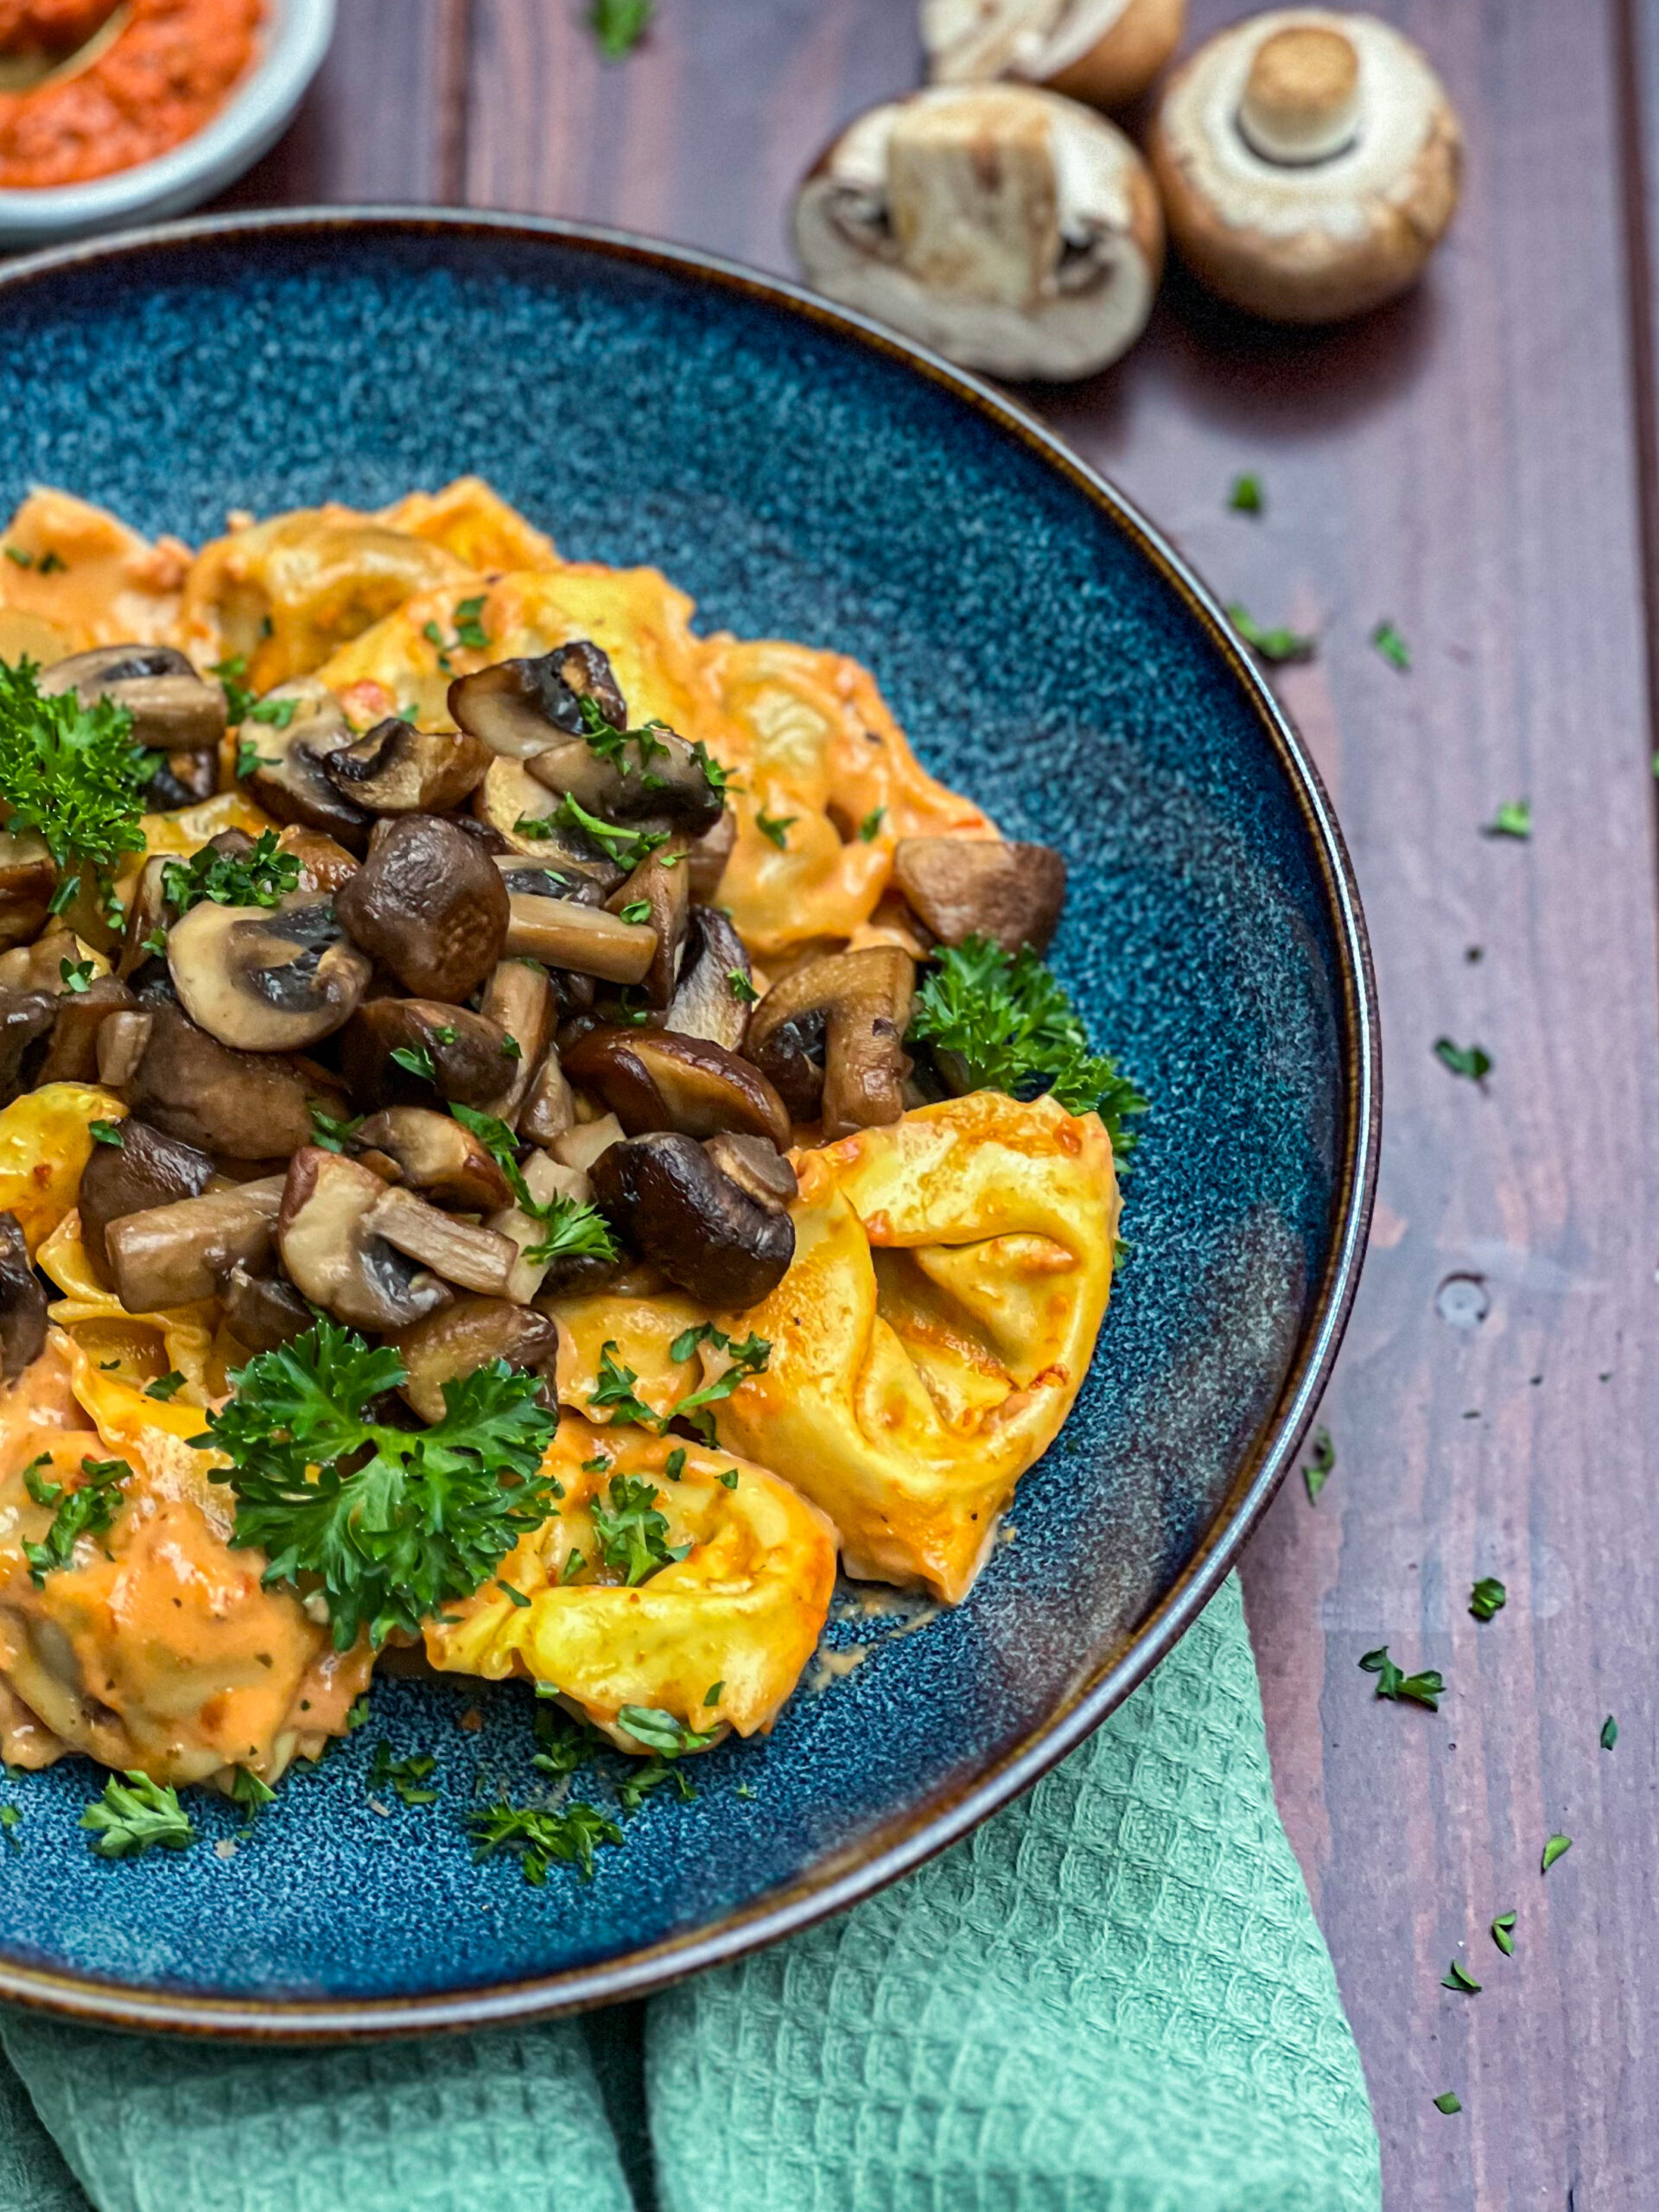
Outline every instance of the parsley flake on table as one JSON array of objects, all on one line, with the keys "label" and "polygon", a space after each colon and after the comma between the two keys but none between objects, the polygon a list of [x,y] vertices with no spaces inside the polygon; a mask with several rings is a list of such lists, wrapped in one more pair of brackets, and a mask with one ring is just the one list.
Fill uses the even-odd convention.
[{"label": "parsley flake on table", "polygon": [[692,1545],[671,1546],[666,1541],[670,1524],[665,1516],[657,1510],[658,1490],[645,1480],[624,1475],[613,1477],[609,1484],[609,1508],[594,1502],[590,1510],[600,1558],[604,1566],[622,1572],[629,1586],[639,1585],[666,1567],[687,1557]]},{"label": "parsley flake on table", "polygon": [[181,916],[206,899],[225,906],[275,908],[298,888],[302,865],[297,853],[279,850],[276,832],[265,830],[245,855],[233,855],[205,846],[186,863],[169,861],[163,869],[163,887],[167,899]]},{"label": "parsley flake on table", "polygon": [[21,1850],[22,1843],[16,1832],[21,1820],[20,1809],[13,1803],[0,1805],[0,1833],[13,1849]]},{"label": "parsley flake on table", "polygon": [[1619,1732],[1618,1722],[1613,1715],[1610,1714],[1605,1719],[1599,1735],[1600,1746],[1610,1752],[1616,1745]]},{"label": "parsley flake on table", "polygon": [[1460,2100],[1454,2092],[1447,2091],[1436,2096],[1433,2101],[1437,2109],[1447,2116],[1460,2113],[1463,2109]]},{"label": "parsley flake on table", "polygon": [[1495,1578],[1488,1576],[1477,1580],[1471,1589],[1468,1610],[1476,1619],[1483,1623],[1490,1622],[1507,1602],[1507,1592],[1504,1585]]},{"label": "parsley flake on table", "polygon": [[1336,1464],[1334,1447],[1329,1431],[1321,1427],[1314,1432],[1313,1456],[1303,1470],[1305,1484],[1310,1503],[1317,1503],[1318,1499]]},{"label": "parsley flake on table", "polygon": [[1514,1950],[1514,1932],[1518,1915],[1512,1910],[1495,1916],[1491,1925],[1491,1933],[1496,1945],[1505,1956],[1512,1956]]},{"label": "parsley flake on table", "polygon": [[25,658],[14,666],[0,662],[0,791],[5,797],[4,828],[11,834],[33,831],[42,837],[60,869],[89,864],[98,870],[109,870],[124,854],[143,851],[143,791],[155,769],[156,757],[131,741],[131,712],[103,697],[92,708],[82,707],[73,690],[48,696],[40,691],[35,665]]},{"label": "parsley flake on table", "polygon": [[393,1789],[405,1807],[417,1807],[435,1802],[440,1793],[426,1785],[437,1764],[434,1754],[414,1755],[394,1760],[390,1743],[383,1738],[377,1745],[366,1779],[369,1790]]},{"label": "parsley flake on table", "polygon": [[1408,1675],[1389,1658],[1386,1645],[1363,1655],[1357,1663],[1362,1669],[1377,1675],[1376,1695],[1378,1699],[1413,1701],[1437,1713],[1439,1699],[1446,1694],[1446,1685],[1439,1670],[1427,1670]]},{"label": "parsley flake on table", "polygon": [[1268,628],[1257,622],[1243,605],[1236,602],[1226,607],[1226,617],[1244,643],[1263,660],[1273,665],[1309,662],[1315,658],[1318,639],[1311,635],[1295,632],[1286,627]]},{"label": "parsley flake on table", "polygon": [[1411,652],[1403,637],[1391,620],[1385,620],[1379,622],[1371,634],[1370,643],[1398,672],[1408,672],[1412,667]]},{"label": "parsley flake on table", "polygon": [[1506,838],[1524,842],[1530,838],[1532,825],[1530,800],[1523,798],[1502,803],[1497,808],[1491,821],[1482,827],[1482,834],[1490,838]]},{"label": "parsley flake on table", "polygon": [[23,1471],[28,1496],[38,1505],[56,1507],[54,1518],[41,1543],[24,1541],[22,1550],[36,1586],[43,1586],[48,1573],[72,1567],[75,1547],[81,1536],[101,1534],[111,1526],[121,1501],[121,1485],[132,1475],[131,1466],[124,1460],[96,1461],[85,1457],[80,1463],[84,1481],[74,1489],[41,1478],[37,1470],[50,1459],[44,1454]]},{"label": "parsley flake on table", "polygon": [[443,1420],[416,1432],[388,1427],[365,1417],[374,1401],[407,1379],[399,1355],[326,1319],[287,1344],[260,1355],[229,1377],[235,1395],[209,1418],[206,1443],[232,1461],[210,1477],[233,1490],[237,1503],[233,1544],[267,1552],[266,1585],[296,1584],[315,1578],[329,1614],[336,1649],[349,1649],[365,1627],[377,1649],[393,1628],[413,1634],[448,1600],[470,1597],[524,1535],[543,1523],[556,1493],[541,1463],[557,1422],[539,1399],[540,1380],[496,1360],[443,1385]]},{"label": "parsley flake on table", "polygon": [[1230,511],[1257,516],[1265,511],[1265,501],[1261,479],[1255,474],[1241,474],[1234,478],[1230,491],[1227,504]]},{"label": "parsley flake on table", "polygon": [[1480,1084],[1491,1071],[1495,1063],[1484,1048],[1478,1045],[1460,1048],[1449,1038],[1442,1037],[1436,1040],[1433,1048],[1435,1056],[1448,1071],[1458,1077]]},{"label": "parsley flake on table", "polygon": [[922,1043],[950,1059],[964,1089],[996,1089],[1023,1099],[1049,1091],[1070,1114],[1098,1113],[1121,1170],[1135,1141],[1127,1120],[1146,1110],[1147,1102],[1108,1056],[1091,1053],[1081,1019],[1063,986],[1027,945],[1013,957],[988,939],[970,936],[961,946],[945,950],[917,993],[906,1042]]},{"label": "parsley flake on table", "polygon": [[1541,1855],[1541,1873],[1547,1874],[1551,1868],[1572,1847],[1572,1838],[1558,1834],[1551,1836],[1547,1841]]},{"label": "parsley flake on table", "polygon": [[537,1807],[513,1808],[502,1801],[467,1815],[466,1825],[473,1838],[474,1863],[480,1863],[503,1849],[518,1855],[525,1880],[536,1887],[543,1885],[553,1859],[575,1864],[583,1880],[592,1880],[597,1847],[624,1842],[621,1827],[590,1803],[575,1800],[557,1812]]},{"label": "parsley flake on table", "polygon": [[175,1850],[186,1848],[197,1839],[194,1826],[181,1807],[175,1789],[157,1783],[139,1770],[110,1777],[100,1797],[84,1811],[79,1825],[93,1834],[92,1850],[107,1859],[136,1856],[158,1846]]},{"label": "parsley flake on table", "polygon": [[1440,1986],[1462,1993],[1472,1994],[1480,1993],[1483,1986],[1474,1980],[1457,1960],[1453,1959],[1450,1963],[1447,1974],[1442,1980]]},{"label": "parsley flake on table", "polygon": [[243,1808],[251,1820],[265,1806],[275,1802],[276,1792],[251,1769],[238,1765],[233,1777],[230,1792],[232,1801]]},{"label": "parsley flake on table", "polygon": [[625,59],[641,39],[652,21],[656,0],[593,0],[589,20],[603,58],[613,62]]}]

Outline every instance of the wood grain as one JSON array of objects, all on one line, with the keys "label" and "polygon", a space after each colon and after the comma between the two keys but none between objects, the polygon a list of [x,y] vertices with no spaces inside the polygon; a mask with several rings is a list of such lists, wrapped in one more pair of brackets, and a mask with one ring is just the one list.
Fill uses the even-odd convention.
[{"label": "wood grain", "polygon": [[[1656,953],[1653,728],[1643,607],[1659,604],[1649,291],[1630,283],[1659,139],[1659,12],[1637,0],[1568,9],[1558,0],[1386,0],[1446,73],[1469,129],[1468,197],[1454,237],[1417,297],[1346,331],[1286,335],[1241,322],[1172,282],[1146,343],[1116,372],[1037,404],[1182,543],[1224,595],[1321,635],[1319,659],[1281,684],[1337,798],[1363,887],[1383,996],[1387,1096],[1382,1205],[1355,1320],[1325,1411],[1339,1461],[1317,1509],[1287,1487],[1244,1568],[1280,1798],[1354,2018],[1382,2133],[1389,2202],[1402,2212],[1649,2212],[1659,2201],[1659,1967],[1653,1962],[1659,1491],[1649,1478],[1659,1361],[1659,953]],[[340,41],[295,135],[244,188],[249,198],[438,197],[448,173],[469,200],[628,226],[787,269],[784,213],[793,181],[844,118],[918,76],[909,0],[664,0],[658,28],[625,65],[602,65],[569,0],[341,0]],[[1451,1688],[1440,1715],[1375,1701],[1357,1656],[1385,1641],[1402,1664],[1440,1666]],[[1431,1055],[1440,1035],[1484,1044],[1497,1064],[1484,1090],[1453,1078]],[[1436,1294],[1456,1275],[1478,1278],[1485,1319],[1463,1328],[1441,1317]],[[1480,836],[1497,804],[1528,795],[1535,814],[1528,845]],[[1486,1627],[1466,1614],[1471,1582],[1488,1573],[1507,1584],[1509,1605]],[[1227,485],[1243,468],[1264,478],[1265,518],[1227,513]],[[1383,616],[1401,626],[1414,665],[1399,675],[1367,643]],[[1454,1954],[1485,1986],[1474,1999],[1438,1986]],[[1489,1941],[1493,1915],[1518,1911],[1513,1961]],[[1234,0],[1193,0],[1200,31],[1239,13]],[[1554,1830],[1574,1845],[1545,1881],[1538,1854]],[[1465,2111],[1446,2119],[1430,2100],[1451,2087]],[[1597,1741],[1610,1710],[1621,1730],[1611,1755]]]}]

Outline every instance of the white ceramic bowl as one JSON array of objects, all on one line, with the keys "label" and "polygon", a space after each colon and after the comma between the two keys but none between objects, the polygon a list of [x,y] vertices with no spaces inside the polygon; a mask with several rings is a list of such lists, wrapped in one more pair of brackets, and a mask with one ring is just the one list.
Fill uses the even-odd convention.
[{"label": "white ceramic bowl", "polygon": [[95,180],[40,189],[0,189],[0,246],[38,245],[178,214],[198,205],[240,175],[269,149],[285,128],[325,55],[334,26],[335,0],[269,0],[259,54],[253,66],[218,114],[201,130],[157,158]]}]

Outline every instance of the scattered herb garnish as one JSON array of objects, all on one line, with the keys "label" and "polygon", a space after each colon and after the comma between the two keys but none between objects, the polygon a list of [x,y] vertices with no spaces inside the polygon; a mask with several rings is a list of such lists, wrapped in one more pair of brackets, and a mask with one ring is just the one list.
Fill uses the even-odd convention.
[{"label": "scattered herb garnish", "polygon": [[988,939],[971,936],[959,947],[945,950],[917,994],[908,1038],[959,1061],[967,1089],[995,1088],[1022,1098],[1048,1090],[1069,1113],[1098,1113],[1121,1167],[1135,1142],[1127,1119],[1145,1110],[1147,1102],[1108,1056],[1092,1054],[1081,1019],[1062,985],[1027,945],[1014,957]]},{"label": "scattered herb garnish", "polygon": [[67,572],[67,565],[54,550],[48,549],[39,556],[37,566],[38,573],[43,575],[59,572]]},{"label": "scattered herb garnish", "polygon": [[195,1831],[173,1787],[161,1785],[140,1770],[126,1770],[124,1780],[111,1775],[100,1797],[84,1811],[79,1825],[93,1834],[92,1849],[107,1859],[138,1855],[156,1846],[182,1850],[195,1840]]},{"label": "scattered herb garnish", "polygon": [[655,0],[593,0],[590,22],[603,58],[613,62],[625,59],[644,35],[653,17]]},{"label": "scattered herb garnish", "polygon": [[1522,841],[1529,840],[1532,825],[1530,800],[1523,798],[1500,804],[1491,822],[1483,826],[1483,835],[1491,838],[1503,837]]},{"label": "scattered herb garnish", "polygon": [[1460,2100],[1454,2092],[1447,2091],[1440,2094],[1433,2100],[1434,2105],[1443,2114],[1451,2115],[1460,2113],[1463,2109]]},{"label": "scattered herb garnish", "polygon": [[532,1264],[550,1263],[563,1258],[588,1257],[608,1262],[618,1258],[618,1249],[605,1217],[595,1206],[565,1195],[557,1195],[544,1204],[532,1200],[527,1211],[547,1229],[548,1234],[523,1250],[523,1260]]},{"label": "scattered herb garnish", "polygon": [[15,665],[0,663],[0,789],[9,807],[3,826],[11,834],[32,831],[41,836],[60,869],[85,862],[105,871],[124,853],[143,851],[142,793],[156,766],[155,756],[131,742],[132,714],[105,697],[84,708],[73,690],[48,696],[40,692],[35,665],[25,658]]},{"label": "scattered herb garnish", "polygon": [[275,1802],[276,1792],[251,1769],[238,1765],[233,1777],[230,1794],[232,1800],[248,1814],[251,1819],[267,1804]]},{"label": "scattered herb garnish", "polygon": [[624,1840],[620,1827],[590,1803],[575,1800],[557,1812],[535,1807],[514,1808],[501,1801],[469,1815],[466,1824],[474,1839],[475,1864],[504,1849],[519,1855],[525,1880],[537,1887],[544,1883],[550,1865],[554,1859],[575,1864],[583,1879],[592,1879],[596,1850],[601,1844],[619,1845]]},{"label": "scattered herb garnish", "polygon": [[629,1586],[637,1586],[666,1567],[684,1559],[692,1548],[690,1543],[676,1547],[667,1544],[669,1521],[655,1506],[659,1493],[652,1484],[640,1478],[620,1475],[613,1478],[609,1485],[609,1510],[595,1503],[590,1510],[601,1563],[623,1573]]},{"label": "scattered herb garnish", "polygon": [[425,1045],[397,1046],[391,1051],[390,1058],[394,1063],[428,1083],[435,1083],[436,1069],[431,1051]]},{"label": "scattered herb garnish", "polygon": [[397,1353],[326,1320],[230,1376],[234,1395],[209,1418],[205,1444],[226,1454],[232,1464],[211,1474],[236,1493],[235,1545],[265,1549],[267,1585],[317,1577],[331,1619],[336,1649],[348,1649],[365,1626],[376,1648],[393,1628],[414,1632],[448,1600],[470,1596],[521,1537],[544,1521],[556,1495],[541,1465],[557,1421],[539,1400],[539,1379],[497,1360],[442,1386],[446,1413],[436,1425],[411,1432],[365,1418],[372,1402],[408,1378]]},{"label": "scattered herb garnish", "polygon": [[589,1397],[588,1408],[609,1408],[613,1426],[639,1425],[654,1428],[658,1425],[657,1414],[633,1393],[638,1373],[618,1359],[618,1344],[609,1339],[603,1344],[594,1387]]},{"label": "scattered herb garnish", "polygon": [[1440,1986],[1462,1993],[1480,1993],[1482,1986],[1471,1977],[1459,1961],[1453,1959],[1450,1963],[1447,1974],[1442,1980]]},{"label": "scattered herb garnish", "polygon": [[88,1124],[89,1134],[96,1142],[120,1148],[124,1146],[120,1125],[104,1120],[94,1120]]},{"label": "scattered herb garnish", "polygon": [[422,636],[435,647],[438,669],[447,675],[453,675],[453,670],[443,636],[435,620],[429,620],[423,626]]},{"label": "scattered herb garnish", "polygon": [[36,1586],[43,1586],[48,1573],[70,1567],[77,1542],[82,1535],[101,1534],[111,1526],[121,1501],[121,1486],[133,1472],[125,1460],[95,1461],[85,1457],[80,1463],[85,1480],[74,1489],[41,1478],[37,1470],[50,1459],[44,1454],[24,1471],[25,1487],[34,1503],[57,1508],[43,1543],[23,1542],[22,1549]]},{"label": "scattered herb garnish", "polygon": [[1320,1427],[1314,1432],[1313,1456],[1303,1470],[1305,1484],[1310,1503],[1316,1503],[1319,1497],[1336,1465],[1336,1458],[1332,1440],[1327,1429]]},{"label": "scattered herb garnish", "polygon": [[1446,1685],[1438,1669],[1407,1675],[1389,1659],[1386,1645],[1363,1656],[1358,1662],[1361,1669],[1377,1675],[1376,1698],[1418,1702],[1432,1711],[1438,1711],[1438,1700],[1446,1694]]},{"label": "scattered herb garnish", "polygon": [[530,1597],[512,1585],[498,1578],[497,1586],[508,1599],[516,1609],[531,1610],[532,1602]]},{"label": "scattered herb garnish", "polygon": [[1484,1576],[1474,1584],[1471,1590],[1468,1610],[1478,1621],[1489,1623],[1507,1602],[1506,1586],[1496,1578]]},{"label": "scattered herb garnish", "polygon": [[1600,1746],[1605,1750],[1610,1751],[1615,1747],[1618,1735],[1618,1725],[1614,1716],[1609,1714],[1604,1721],[1599,1735]]},{"label": "scattered herb garnish", "polygon": [[278,850],[276,833],[266,830],[245,855],[235,855],[215,851],[210,845],[197,852],[188,863],[168,862],[163,869],[163,887],[167,898],[181,916],[205,899],[225,906],[274,908],[297,889],[302,866],[298,854]]},{"label": "scattered herb garnish", "polygon": [[33,569],[35,563],[35,556],[25,549],[9,543],[3,548],[6,557],[22,569]]},{"label": "scattered herb garnish", "polygon": [[700,1750],[715,1741],[719,1730],[703,1732],[692,1730],[688,1725],[667,1711],[626,1705],[618,1713],[619,1726],[650,1751],[664,1758],[674,1759],[685,1753]]},{"label": "scattered herb garnish", "polygon": [[733,784],[729,772],[709,753],[704,741],[700,739],[690,741],[689,750],[702,768],[708,785],[716,793],[723,794],[731,790],[742,788]]},{"label": "scattered herb garnish", "polygon": [[309,1112],[312,1127],[312,1141],[317,1147],[337,1154],[344,1152],[346,1145],[356,1134],[365,1117],[362,1116],[343,1118],[334,1116],[315,1101],[309,1101]]},{"label": "scattered herb garnish", "polygon": [[59,964],[60,978],[67,991],[72,995],[84,993],[89,988],[93,979],[93,966],[90,959],[72,962],[63,958]]},{"label": "scattered herb garnish", "polygon": [[668,1453],[664,1466],[665,1476],[671,1480],[677,1480],[682,1478],[687,1457],[686,1449],[683,1446],[677,1446]]},{"label": "scattered herb garnish", "polygon": [[635,832],[605,822],[588,810],[573,796],[565,795],[553,817],[515,825],[520,835],[540,838],[549,837],[558,826],[579,830],[598,843],[618,865],[631,872],[669,839],[669,831]]},{"label": "scattered herb garnish", "polygon": [[436,1766],[435,1757],[428,1753],[394,1760],[390,1743],[384,1739],[377,1745],[367,1778],[367,1787],[372,1790],[392,1788],[407,1808],[435,1803],[440,1793],[425,1785]]},{"label": "scattered herb garnish", "polygon": [[760,995],[754,987],[749,975],[741,969],[734,968],[728,970],[727,977],[731,995],[741,1004],[757,1004]]},{"label": "scattered herb garnish", "polygon": [[1242,474],[1235,477],[1230,487],[1227,504],[1230,511],[1255,515],[1264,512],[1265,502],[1260,478],[1253,474]]},{"label": "scattered herb garnish", "polygon": [[1370,645],[1399,672],[1409,671],[1412,664],[1410,650],[1402,636],[1392,620],[1385,620],[1377,624],[1370,637]]},{"label": "scattered herb garnish", "polygon": [[619,911],[617,918],[627,925],[635,925],[646,922],[650,918],[651,904],[649,899],[642,898],[627,902]]},{"label": "scattered herb garnish", "polygon": [[178,1370],[171,1370],[151,1382],[145,1389],[144,1396],[164,1402],[171,1401],[186,1384],[187,1377]]},{"label": "scattered herb garnish", "polygon": [[16,1832],[22,1817],[17,1805],[8,1803],[0,1806],[0,1833],[13,1849],[22,1850],[21,1840]]},{"label": "scattered herb garnish", "polygon": [[257,741],[245,737],[238,737],[233,774],[238,781],[245,781],[252,776],[261,765],[271,765],[259,751]]},{"label": "scattered herb garnish", "polygon": [[453,612],[456,630],[456,644],[471,650],[481,651],[488,647],[490,639],[480,620],[488,594],[481,594],[459,602]]},{"label": "scattered herb garnish", "polygon": [[787,849],[787,831],[800,818],[796,817],[769,817],[762,809],[757,807],[754,817],[756,829],[780,850]]},{"label": "scattered herb garnish", "polygon": [[1558,1833],[1548,1839],[1541,1853],[1541,1873],[1547,1874],[1550,1869],[1572,1847],[1572,1839]]},{"label": "scattered herb garnish", "polygon": [[705,1694],[702,1702],[705,1708],[717,1706],[723,1693],[725,1685],[723,1679],[714,1683]]},{"label": "scattered herb garnish", "polygon": [[1234,602],[1226,608],[1227,618],[1247,645],[1270,664],[1307,662],[1315,658],[1318,639],[1310,635],[1295,632],[1286,627],[1267,628],[1257,622],[1243,605]]},{"label": "scattered herb garnish", "polygon": [[1514,1950],[1513,1932],[1516,1923],[1517,1913],[1511,1910],[1497,1916],[1490,1925],[1493,1942],[1504,1955],[1512,1957]]},{"label": "scattered herb garnish", "polygon": [[879,834],[887,810],[885,806],[877,806],[868,814],[860,823],[858,834],[861,840],[867,843],[873,842]]},{"label": "scattered herb garnish", "polygon": [[739,1482],[739,1472],[734,1467],[725,1471],[717,1475],[716,1479],[721,1485],[730,1490],[735,1490]]},{"label": "scattered herb garnish", "polygon": [[1460,1048],[1449,1039],[1442,1037],[1435,1041],[1433,1051],[1443,1065],[1456,1076],[1481,1084],[1495,1065],[1490,1055],[1478,1045]]}]

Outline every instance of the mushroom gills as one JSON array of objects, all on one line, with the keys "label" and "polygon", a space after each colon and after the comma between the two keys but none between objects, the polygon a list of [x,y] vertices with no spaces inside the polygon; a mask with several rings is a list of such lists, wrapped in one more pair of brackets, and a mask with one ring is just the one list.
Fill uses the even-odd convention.
[{"label": "mushroom gills", "polygon": [[668,1032],[706,1039],[734,1053],[741,1052],[753,1001],[752,967],[747,950],[728,916],[710,906],[694,906],[690,910],[687,934],[677,982],[662,1022]]},{"label": "mushroom gills", "polygon": [[225,906],[204,899],[172,927],[168,935],[168,964],[181,1004],[200,1028],[233,1049],[263,1053],[297,1050],[319,1041],[343,1026],[355,1009],[373,973],[371,960],[346,938],[331,899],[298,893],[274,908]]}]

